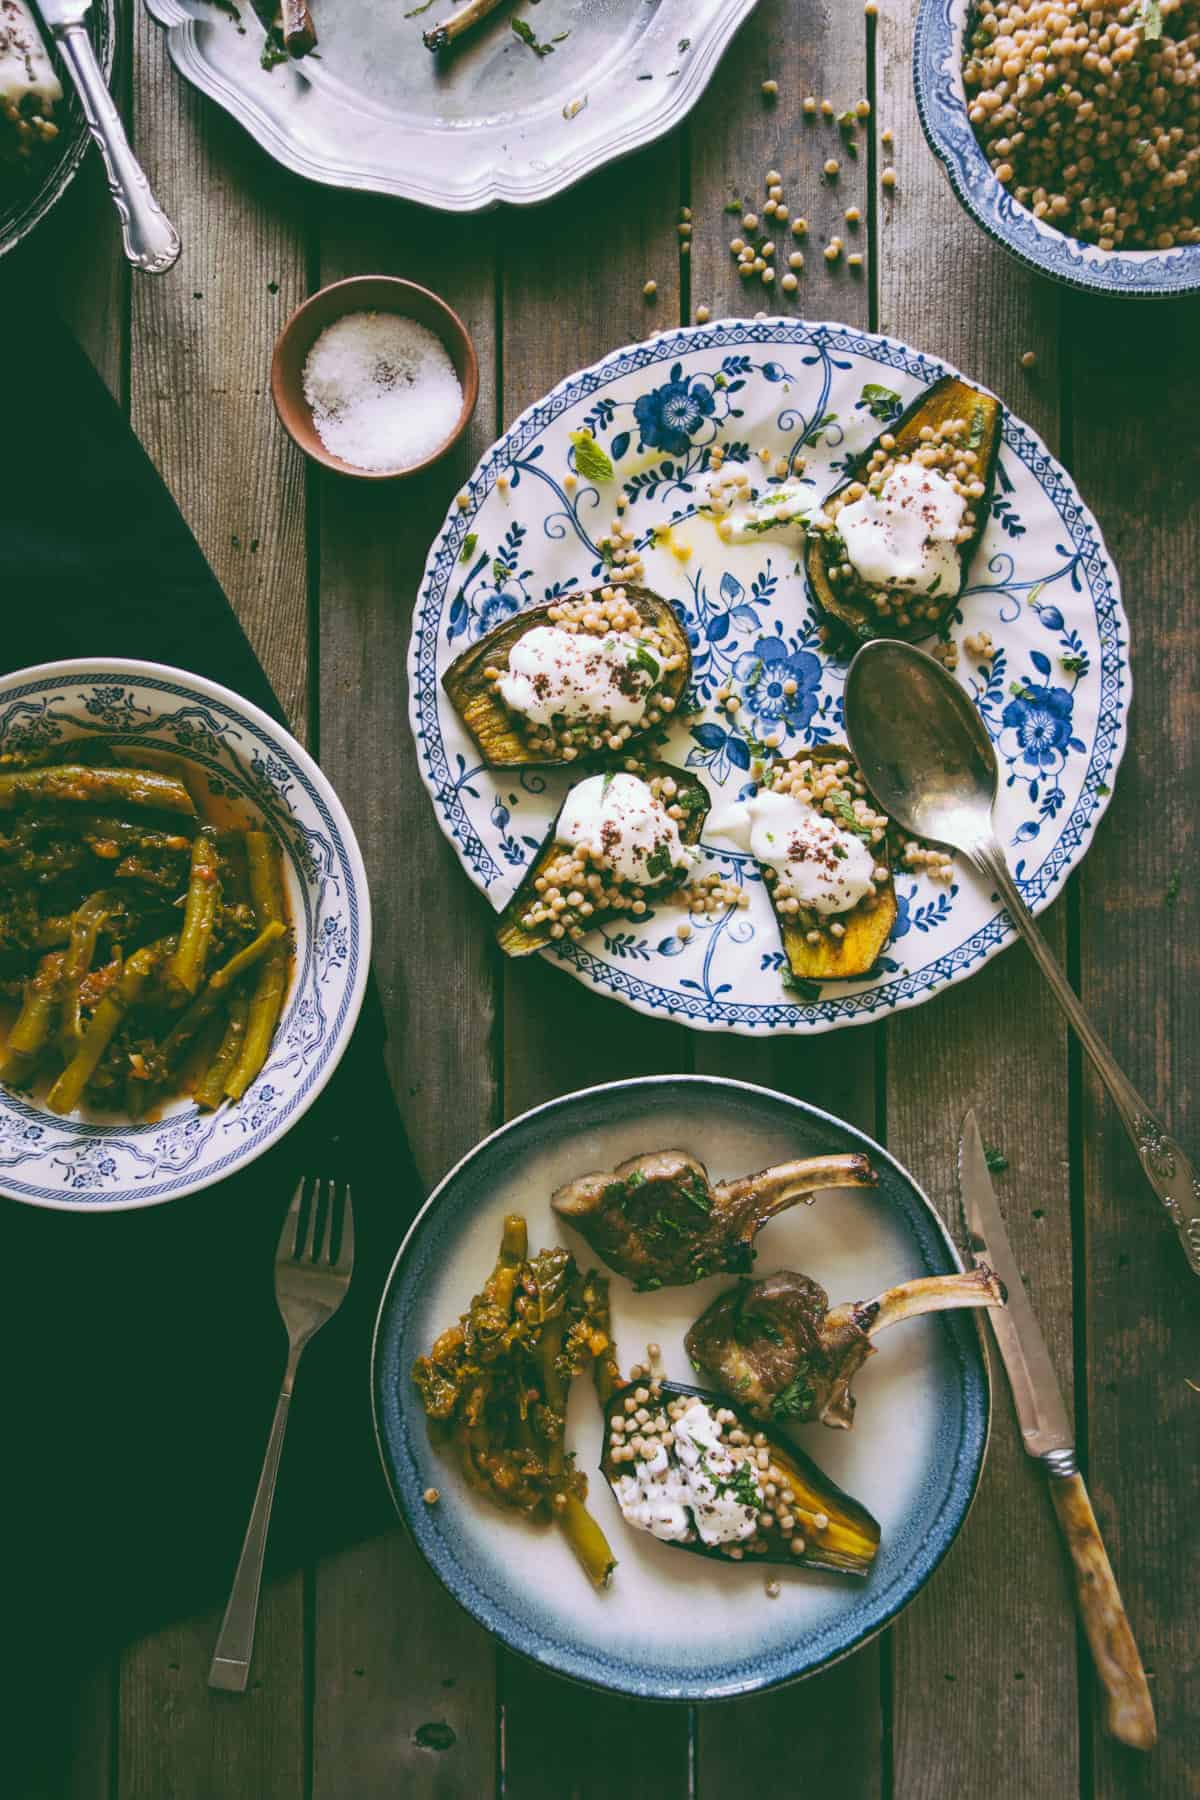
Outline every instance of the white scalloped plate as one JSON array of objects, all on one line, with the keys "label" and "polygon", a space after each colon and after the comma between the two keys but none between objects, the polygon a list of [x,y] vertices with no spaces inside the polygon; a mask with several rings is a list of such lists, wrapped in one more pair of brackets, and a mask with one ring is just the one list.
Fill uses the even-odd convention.
[{"label": "white scalloped plate", "polygon": [[204,0],[147,0],[148,11],[167,31],[170,55],[181,74],[231,113],[277,161],[307,178],[332,186],[399,195],[447,211],[476,211],[502,201],[525,204],[545,200],[603,164],[662,135],[680,121],[700,97],[731,37],[757,0],[543,0],[526,18],[552,54],[539,57],[512,32],[507,11],[484,24],[451,55],[436,60],[422,45],[421,32],[449,11],[451,0],[435,0],[427,10],[412,0],[371,7],[362,0],[312,0],[319,54],[268,70],[260,66],[265,34],[247,0],[240,0],[240,20]]},{"label": "white scalloped plate", "polygon": [[[441,825],[474,883],[501,909],[551,825],[571,778],[564,770],[488,771],[448,702],[440,678],[459,651],[510,614],[606,576],[595,540],[608,528],[619,483],[652,586],[675,604],[693,643],[693,685],[701,711],[674,724],[664,756],[694,769],[719,801],[732,800],[749,780],[755,741],[781,731],[784,749],[841,740],[845,666],[827,657],[795,550],[771,541],[728,547],[698,522],[689,529],[695,551],[686,563],[650,542],[654,525],[690,519],[713,442],[742,458],[762,446],[785,455],[803,446],[814,500],[834,487],[847,460],[948,366],[901,343],[838,325],[783,318],[727,321],[662,333],[570,377],[518,419],[481,462],[432,546],[416,611],[409,657],[410,709],[420,767]],[[957,608],[954,636],[989,631],[995,652],[982,662],[964,656],[958,670],[994,740],[1002,779],[997,826],[1028,904],[1040,912],[1084,854],[1105,807],[1124,745],[1131,681],[1119,583],[1096,524],[1067,473],[1029,428],[1006,412],[989,522]],[[764,1035],[828,1030],[921,1002],[949,983],[966,978],[1015,935],[989,886],[962,867],[949,888],[913,875],[897,876],[898,927],[874,969],[863,979],[785,989],[780,938],[754,861],[705,838],[708,867],[749,890],[749,907],[692,917],[686,944],[675,929],[686,916],[679,898],[545,952],[583,982],[640,1010],[698,1027]],[[616,466],[613,483],[575,482],[570,431],[591,429]],[[742,702],[735,721],[712,703],[718,686],[731,685]]]}]

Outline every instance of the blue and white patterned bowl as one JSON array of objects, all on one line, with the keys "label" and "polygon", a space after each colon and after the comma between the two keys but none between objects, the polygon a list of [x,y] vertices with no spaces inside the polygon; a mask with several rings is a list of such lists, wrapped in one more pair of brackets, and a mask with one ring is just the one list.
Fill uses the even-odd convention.
[{"label": "blue and white patterned bowl", "polygon": [[[969,1510],[982,1469],[990,1424],[990,1380],[976,1315],[956,1311],[918,1318],[887,1332],[855,1384],[855,1427],[849,1433],[814,1424],[799,1428],[797,1441],[839,1485],[868,1507],[883,1527],[880,1552],[866,1580],[772,1566],[783,1591],[768,1599],[761,1567],[707,1563],[626,1527],[599,1472],[602,1422],[590,1380],[582,1377],[571,1390],[566,1437],[589,1481],[588,1502],[619,1563],[608,1590],[594,1592],[559,1533],[505,1515],[468,1489],[454,1459],[433,1449],[411,1375],[412,1363],[480,1290],[494,1263],[504,1213],[517,1210],[527,1218],[531,1248],[567,1244],[585,1269],[595,1263],[593,1252],[550,1209],[549,1196],[565,1179],[668,1143],[699,1155],[716,1180],[787,1158],[831,1152],[867,1152],[880,1177],[875,1191],[828,1193],[771,1221],[757,1239],[758,1269],[792,1268],[815,1276],[835,1302],[872,1296],[896,1282],[963,1266],[942,1222],[912,1176],[872,1139],[805,1102],[757,1086],[708,1076],[659,1076],[608,1084],[552,1101],[507,1124],[476,1147],[433,1192],[400,1247],[381,1302],[373,1345],[372,1388],[377,1440],[394,1499],[421,1551],[455,1600],[509,1646],[562,1674],[622,1693],[664,1700],[706,1700],[737,1696],[811,1674],[870,1640],[914,1597],[950,1548]],[[622,1368],[644,1356],[647,1340],[659,1343],[668,1378],[695,1382],[683,1344],[687,1327],[731,1281],[726,1277],[640,1295],[615,1275],[610,1284],[613,1331]],[[431,1486],[440,1492],[435,1506],[422,1499]]]},{"label": "blue and white patterned bowl", "polygon": [[[570,376],[518,418],[480,462],[429,551],[409,651],[410,713],[422,779],[465,870],[498,911],[511,898],[573,779],[565,769],[489,770],[449,702],[441,678],[456,654],[514,613],[607,577],[599,542],[621,497],[652,587],[672,603],[692,643],[694,712],[674,720],[664,756],[695,771],[714,799],[701,847],[708,871],[745,890],[748,906],[691,914],[691,937],[678,936],[685,902],[660,899],[643,917],[618,920],[542,952],[578,980],[641,1011],[699,1028],[762,1035],[827,1031],[913,1005],[971,974],[1016,935],[990,884],[960,865],[949,887],[909,873],[898,879],[899,920],[884,954],[862,979],[787,986],[779,933],[755,863],[718,837],[717,816],[747,790],[759,742],[778,734],[785,753],[842,739],[845,666],[828,655],[795,545],[767,540],[727,546],[695,517],[714,445],[731,464],[765,448],[773,458],[804,454],[803,478],[816,504],[842,479],[850,460],[949,366],[902,343],[831,322],[730,319],[662,333]],[[958,672],[994,741],[1002,778],[997,822],[1028,905],[1040,912],[1082,856],[1104,811],[1123,749],[1131,681],[1117,573],[1077,488],[1037,435],[1007,410],[988,522],[952,619],[955,636],[987,631],[994,646],[983,660],[963,655]],[[611,480],[580,479],[574,435],[589,431],[614,466]],[[738,697],[736,719],[716,703],[722,687]]]},{"label": "blue and white patterned bowl", "polygon": [[145,662],[98,659],[41,665],[0,678],[0,750],[102,736],[130,749],[165,751],[193,766],[222,805],[247,822],[266,822],[283,847],[285,881],[296,946],[291,986],[266,1066],[241,1102],[203,1114],[190,1099],[173,1102],[158,1121],[134,1124],[97,1115],[55,1116],[0,1087],[0,1191],[13,1198],[53,1208],[107,1211],[163,1202],[202,1189],[256,1159],[292,1126],[327,1084],[350,1038],[364,994],[370,955],[370,910],[364,866],[346,814],[322,772],[292,736],[263,712],[216,683],[174,668]]},{"label": "blue and white patterned bowl", "polygon": [[965,34],[974,9],[973,0],[922,0],[914,35],[913,67],[917,108],[929,145],[943,164],[957,198],[985,232],[1027,266],[1063,284],[1079,289],[1129,296],[1170,296],[1200,292],[1200,244],[1164,250],[1104,251],[1049,226],[1016,201],[994,175],[968,120],[962,71]]}]

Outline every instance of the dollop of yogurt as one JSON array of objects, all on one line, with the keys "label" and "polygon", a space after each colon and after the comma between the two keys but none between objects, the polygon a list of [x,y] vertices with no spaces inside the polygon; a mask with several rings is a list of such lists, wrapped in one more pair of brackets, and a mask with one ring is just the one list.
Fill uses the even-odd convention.
[{"label": "dollop of yogurt", "polygon": [[868,490],[859,500],[847,504],[836,514],[836,527],[845,545],[847,557],[863,581],[871,585],[904,588],[920,593],[957,594],[962,581],[956,536],[962,525],[967,503],[943,474],[911,461],[898,464],[884,481],[877,496]]},{"label": "dollop of yogurt", "polygon": [[641,722],[645,714],[649,692],[657,678],[658,659],[633,633],[612,631],[602,636],[550,626],[536,626],[519,637],[509,652],[508,668],[495,685],[507,706],[536,723],[548,725],[555,719],[606,718],[616,724]]},{"label": "dollop of yogurt", "polygon": [[730,807],[710,820],[708,836],[723,835],[751,854],[758,862],[774,867],[794,897],[811,910],[827,916],[847,912],[873,889],[874,857],[868,843],[802,797],[764,787],[751,798]]},{"label": "dollop of yogurt", "polygon": [[593,859],[606,864],[618,880],[646,887],[661,883],[677,868],[695,866],[698,854],[682,842],[676,822],[645,780],[626,772],[589,776],[576,785],[566,798],[555,830],[558,843],[585,849]]},{"label": "dollop of yogurt", "polygon": [[723,1442],[712,1411],[699,1398],[673,1423],[673,1455],[659,1442],[650,1458],[638,1462],[632,1473],[621,1476],[613,1485],[625,1521],[666,1541],[683,1541],[694,1531],[707,1546],[752,1538],[765,1497],[753,1466],[746,1459],[736,1460]]}]

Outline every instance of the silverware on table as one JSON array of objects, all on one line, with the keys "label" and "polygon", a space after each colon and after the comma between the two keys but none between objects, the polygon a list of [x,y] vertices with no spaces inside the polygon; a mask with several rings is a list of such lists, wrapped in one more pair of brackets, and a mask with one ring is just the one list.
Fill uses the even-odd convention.
[{"label": "silverware on table", "polygon": [[248,1527],[208,1677],[210,1687],[239,1692],[246,1690],[252,1655],[267,1535],[296,1369],[304,1347],[340,1306],[351,1280],[354,1254],[353,1220],[350,1189],[343,1184],[303,1179],[297,1187],[283,1225],[275,1260],[275,1296],[289,1339],[287,1362]]},{"label": "silverware on table", "polygon": [[177,231],[161,209],[130,146],[118,109],[109,93],[84,23],[92,0],[35,0],[38,11],[55,41],[78,92],[86,122],[103,158],[109,189],[120,217],[125,255],[132,265],[148,273],[162,273],[174,265],[182,245]]},{"label": "silverware on table", "polygon": [[994,750],[976,707],[961,686],[935,659],[905,642],[883,639],[864,645],[853,659],[846,681],[845,718],[850,747],[864,779],[882,810],[914,835],[953,846],[995,886],[1115,1104],[1148,1179],[1175,1226],[1192,1272],[1200,1276],[1200,1179],[1188,1157],[1125,1076],[1094,1027],[1018,890],[993,827],[999,776]]},{"label": "silverware on table", "polygon": [[1004,1228],[975,1114],[966,1114],[959,1149],[959,1184],[969,1248],[974,1261],[995,1271],[1007,1289],[1007,1307],[990,1311],[991,1325],[1007,1372],[1025,1450],[1045,1467],[1058,1522],[1072,1562],[1078,1607],[1097,1673],[1105,1694],[1104,1725],[1111,1737],[1142,1751],[1153,1747],[1157,1734],[1154,1710],[1141,1660],[1077,1461],[1071,1425],[1050,1357]]}]

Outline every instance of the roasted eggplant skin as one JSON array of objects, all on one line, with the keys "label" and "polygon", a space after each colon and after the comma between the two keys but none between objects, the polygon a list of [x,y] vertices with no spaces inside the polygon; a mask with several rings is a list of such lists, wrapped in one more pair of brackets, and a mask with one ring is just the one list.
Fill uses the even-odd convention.
[{"label": "roasted eggplant skin", "polygon": [[[527,956],[553,943],[548,922],[531,930],[522,925],[522,915],[529,907],[535,893],[534,884],[555,853],[557,846],[556,825],[547,836],[514,895],[501,914],[496,930],[496,940],[506,955],[513,957]],[[639,773],[643,779],[670,776],[676,781],[677,798],[684,807],[685,815],[679,826],[680,838],[685,845],[694,846],[699,842],[711,803],[709,794],[703,783],[690,772],[666,763],[657,762],[646,765]],[[624,914],[616,911],[593,913],[590,923],[593,927]],[[674,887],[664,884],[647,892],[657,899],[676,891]]]},{"label": "roasted eggplant skin", "polygon": [[[520,613],[500,624],[458,656],[443,675],[443,686],[454,708],[490,767],[561,766],[569,759],[539,755],[528,748],[518,722],[484,673],[485,668],[507,669],[511,648],[528,630],[551,624],[550,607],[587,597],[580,592]],[[619,584],[645,624],[660,632],[683,659],[678,669],[672,670],[655,691],[674,700],[677,709],[691,679],[691,652],[687,635],[669,602],[642,586]],[[647,734],[636,731],[626,742],[626,752]],[[572,760],[582,765],[587,759],[582,756]]]},{"label": "roasted eggplant skin", "polygon": [[[823,533],[811,532],[804,560],[811,594],[822,611],[842,629],[832,635],[829,646],[834,651],[840,637],[849,652],[860,643],[880,636],[916,641],[936,634],[958,603],[973,558],[986,527],[1003,422],[1003,410],[997,398],[955,376],[946,375],[927,388],[885,432],[895,438],[895,450],[904,451],[916,446],[921,428],[959,417],[967,419],[973,448],[980,460],[977,471],[986,491],[972,506],[977,520],[971,538],[960,546],[959,558],[962,575],[959,592],[946,595],[937,618],[924,618],[904,628],[851,596],[838,591],[827,573],[828,544]],[[857,458],[829,499],[862,477],[873,453],[879,446],[878,436]]]},{"label": "roasted eggplant skin", "polygon": [[[806,1532],[804,1553],[796,1554],[782,1543],[737,1565],[715,1545],[673,1542],[668,1546],[742,1569],[768,1564],[827,1570],[863,1578],[870,1574],[880,1543],[881,1527],[871,1513],[823,1472],[816,1463],[787,1438],[770,1429],[729,1398],[701,1388],[663,1380],[660,1393],[664,1406],[676,1397],[699,1398],[711,1407],[731,1410],[748,1436],[765,1433],[773,1460],[786,1471],[801,1512],[827,1515],[828,1527],[820,1532]],[[636,1391],[633,1383],[614,1393],[606,1407],[601,1471],[610,1488],[627,1467],[613,1462],[611,1421],[619,1413],[625,1417],[624,1401]]]},{"label": "roasted eggplant skin", "polygon": [[[806,941],[806,926],[783,917],[775,906],[773,882],[763,881],[772,905],[791,975],[799,980],[825,982],[863,977],[871,971],[890,938],[899,915],[894,880],[890,874],[891,848],[886,839],[878,848],[878,860],[889,867],[888,882],[876,887],[877,905],[868,912],[859,904],[839,917],[845,928],[845,936],[836,940],[824,932],[817,946]],[[849,760],[853,779],[857,768],[848,749],[837,745],[826,745],[795,752],[788,760],[803,758],[819,763]]]}]

